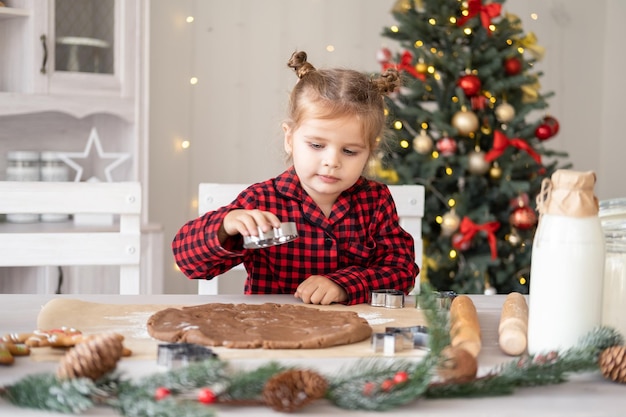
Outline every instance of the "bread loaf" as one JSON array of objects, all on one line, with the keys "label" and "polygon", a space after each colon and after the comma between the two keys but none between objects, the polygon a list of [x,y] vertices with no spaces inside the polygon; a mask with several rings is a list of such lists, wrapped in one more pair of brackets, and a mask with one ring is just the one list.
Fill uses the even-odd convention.
[{"label": "bread loaf", "polygon": [[481,330],[476,309],[473,302],[469,296],[465,295],[459,295],[454,298],[450,307],[450,329],[451,345],[455,347],[461,347],[468,351],[476,359],[482,347],[481,338]]},{"label": "bread loaf", "polygon": [[498,331],[499,335],[499,346],[504,353],[512,356],[516,356],[520,355],[526,351],[527,347],[528,315],[528,307],[525,296],[517,292],[513,292],[508,294],[503,304]]}]

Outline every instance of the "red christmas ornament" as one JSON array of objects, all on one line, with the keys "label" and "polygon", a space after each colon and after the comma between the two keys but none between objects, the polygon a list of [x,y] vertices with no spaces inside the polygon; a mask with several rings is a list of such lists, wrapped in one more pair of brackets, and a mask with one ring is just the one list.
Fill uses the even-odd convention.
[{"label": "red christmas ornament", "polygon": [[504,69],[506,74],[509,75],[516,75],[520,73],[522,69],[522,63],[520,59],[516,57],[509,57],[511,58],[506,58],[504,61]]},{"label": "red christmas ornament", "polygon": [[551,116],[546,116],[543,121],[543,123],[549,126],[552,132],[552,136],[556,135],[559,131],[560,126],[558,120],[555,118]]},{"label": "red christmas ornament", "polygon": [[455,154],[457,149],[457,144],[455,140],[449,137],[445,137],[437,141],[436,147],[439,152],[444,156],[450,156]]},{"label": "red christmas ornament", "polygon": [[383,47],[377,52],[376,57],[377,61],[381,64],[383,64],[387,63],[391,60],[392,56],[392,54],[389,48]]},{"label": "red christmas ornament", "polygon": [[159,401],[167,397],[171,394],[171,392],[168,388],[164,387],[157,387],[155,391],[154,396],[155,400]]},{"label": "red christmas ornament", "polygon": [[537,216],[534,210],[527,206],[522,206],[514,209],[509,218],[509,221],[511,225],[521,230],[525,230],[530,229],[536,225],[537,221]]},{"label": "red christmas ornament", "polygon": [[468,240],[464,240],[464,235],[461,233],[456,233],[452,236],[451,240],[452,246],[456,249],[461,251],[465,251],[469,249],[472,243]]},{"label": "red christmas ornament", "polygon": [[528,206],[529,204],[530,199],[528,194],[526,193],[522,193],[519,195],[511,199],[509,204],[512,209],[524,206]]},{"label": "red christmas ornament", "polygon": [[202,388],[198,393],[197,398],[200,403],[207,404],[212,404],[216,402],[217,397],[213,391],[211,389],[207,388]]},{"label": "red christmas ornament", "polygon": [[552,130],[549,125],[545,124],[540,124],[536,129],[535,131],[535,135],[539,140],[543,141],[548,139],[552,137]]},{"label": "red christmas ornament", "polygon": [[481,82],[479,78],[475,75],[471,74],[467,74],[459,78],[457,85],[465,92],[466,96],[471,97],[476,95],[480,92],[481,86]]}]

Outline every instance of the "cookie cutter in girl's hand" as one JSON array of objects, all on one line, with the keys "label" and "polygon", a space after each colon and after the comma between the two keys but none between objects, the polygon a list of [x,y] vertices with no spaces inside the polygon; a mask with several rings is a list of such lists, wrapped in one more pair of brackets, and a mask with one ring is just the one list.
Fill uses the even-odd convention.
[{"label": "cookie cutter in girl's hand", "polygon": [[266,232],[263,232],[260,227],[258,230],[259,234],[258,236],[244,236],[244,248],[249,249],[255,249],[268,247],[278,245],[292,241],[298,238],[298,234],[295,222],[285,222],[278,228],[274,228]]}]

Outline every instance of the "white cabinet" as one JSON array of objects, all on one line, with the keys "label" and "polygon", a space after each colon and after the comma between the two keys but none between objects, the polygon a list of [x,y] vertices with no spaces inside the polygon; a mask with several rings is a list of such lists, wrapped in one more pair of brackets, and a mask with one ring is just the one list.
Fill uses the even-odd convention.
[{"label": "white cabinet", "polygon": [[[85,158],[75,162],[101,180],[106,180],[102,174],[106,166],[115,161],[107,160],[107,155],[129,155],[109,173],[113,181],[141,181],[143,188],[143,201],[147,202],[148,116],[148,32],[149,0],[2,0],[6,7],[0,7],[0,112],[0,181],[6,178],[7,152],[16,150],[55,151],[74,154],[84,152]],[[161,269],[161,259],[148,253],[145,258],[154,260],[155,264],[147,268],[152,273]],[[96,130],[99,146],[87,149],[90,135]],[[145,224],[152,241],[160,227]],[[143,222],[147,223],[147,210],[143,210]],[[69,176],[74,180],[77,170],[73,170]],[[0,215],[0,232],[2,232],[2,215]],[[159,282],[152,287],[161,287]]]}]

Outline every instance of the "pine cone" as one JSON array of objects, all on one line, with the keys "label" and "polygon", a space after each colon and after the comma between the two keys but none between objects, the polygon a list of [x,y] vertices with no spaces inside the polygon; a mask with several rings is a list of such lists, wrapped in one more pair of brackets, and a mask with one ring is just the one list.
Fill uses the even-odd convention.
[{"label": "pine cone", "polygon": [[603,350],[599,357],[599,363],[600,369],[604,377],[610,380],[621,383],[626,383],[626,346],[613,346]]},{"label": "pine cone", "polygon": [[288,370],[274,376],[267,381],[263,390],[263,397],[267,405],[280,412],[293,412],[316,399],[323,398],[327,390],[328,384],[324,377],[315,372],[307,370]]},{"label": "pine cone", "polygon": [[448,345],[441,351],[441,359],[437,371],[439,376],[443,382],[456,383],[466,383],[476,378],[478,367],[477,361],[473,355],[468,351],[461,347]]},{"label": "pine cone", "polygon": [[68,351],[61,361],[57,370],[57,377],[63,379],[69,379],[85,377],[96,380],[116,368],[117,363],[122,356],[124,348],[122,342],[124,336],[114,333],[96,335],[88,339],[84,342],[78,344]]}]

